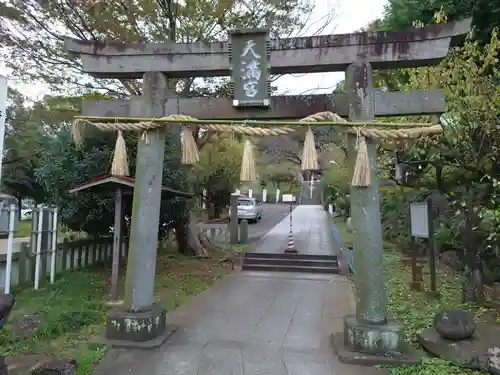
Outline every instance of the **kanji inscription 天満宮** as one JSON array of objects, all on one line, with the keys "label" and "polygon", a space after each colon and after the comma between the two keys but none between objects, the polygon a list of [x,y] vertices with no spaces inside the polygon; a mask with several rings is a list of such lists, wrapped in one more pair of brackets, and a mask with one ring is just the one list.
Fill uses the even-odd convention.
[{"label": "kanji inscription \u5929\u6e80\u5bae", "polygon": [[268,37],[267,30],[257,29],[243,31],[235,31],[231,33],[230,46],[231,44],[231,64],[233,91],[233,105],[237,107],[264,106],[269,106],[268,64]]}]

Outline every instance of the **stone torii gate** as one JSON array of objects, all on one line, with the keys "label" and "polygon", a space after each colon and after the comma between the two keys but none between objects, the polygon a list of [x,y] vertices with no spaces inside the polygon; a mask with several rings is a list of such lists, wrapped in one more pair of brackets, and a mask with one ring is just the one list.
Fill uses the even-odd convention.
[{"label": "stone torii gate", "polygon": [[[447,54],[449,48],[462,40],[470,28],[470,19],[400,32],[374,32],[268,40],[265,30],[238,31],[232,44],[219,42],[200,44],[155,43],[151,44],[66,40],[66,49],[81,56],[84,72],[101,78],[143,79],[143,94],[126,101],[86,101],[83,107],[84,116],[93,116],[158,118],[178,113],[201,119],[244,119],[301,118],[316,112],[331,110],[353,122],[371,122],[378,116],[440,114],[444,112],[444,96],[441,90],[402,93],[384,92],[373,88],[372,69],[406,68],[438,64]],[[124,345],[134,343],[144,347],[158,345],[168,336],[164,310],[153,303],[157,234],[159,215],[165,131],[164,127],[148,131],[147,142],[140,137],[138,145],[135,189],[124,307],[111,313],[108,320],[107,337]],[[374,139],[366,139],[371,168],[371,184],[367,187],[351,187],[351,214],[355,232],[354,257],[356,272],[356,315],[344,317],[344,335],[333,339],[341,359],[345,361],[362,358],[388,358],[379,355],[404,351],[404,327],[388,320],[384,284],[379,198],[379,188],[375,169],[376,145]],[[269,74],[327,72],[346,71],[346,94],[270,97],[267,88]],[[232,76],[235,84],[233,99],[211,98],[180,98],[168,89],[168,78],[223,76]],[[241,61],[234,52],[255,39],[262,67],[255,85],[260,89],[257,98],[243,93],[239,69]],[[348,147],[351,176],[354,168],[356,135],[348,134]]]}]

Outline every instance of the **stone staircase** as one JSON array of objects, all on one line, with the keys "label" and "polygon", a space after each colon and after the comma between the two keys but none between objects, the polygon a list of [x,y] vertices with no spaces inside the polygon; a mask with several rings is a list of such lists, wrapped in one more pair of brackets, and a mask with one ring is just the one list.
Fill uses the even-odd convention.
[{"label": "stone staircase", "polygon": [[255,271],[273,271],[292,272],[315,273],[340,274],[338,257],[333,255],[320,255],[298,254],[272,253],[253,253],[249,252],[244,255],[242,266],[242,270]]},{"label": "stone staircase", "polygon": [[311,181],[303,181],[301,188],[299,204],[306,205],[322,205],[321,198],[321,189],[319,181],[314,181],[312,185],[312,194],[311,191]]}]

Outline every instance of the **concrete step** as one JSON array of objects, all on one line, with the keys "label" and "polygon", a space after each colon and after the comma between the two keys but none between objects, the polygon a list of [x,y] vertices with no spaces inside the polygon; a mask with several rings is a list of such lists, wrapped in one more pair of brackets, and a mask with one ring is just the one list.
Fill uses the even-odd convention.
[{"label": "concrete step", "polygon": [[300,254],[270,253],[245,253],[243,261],[242,270],[248,270],[294,272],[313,273],[320,273],[339,274],[338,256],[333,255],[322,255]]},{"label": "concrete step", "polygon": [[304,254],[274,253],[264,253],[246,252],[244,258],[255,258],[278,259],[286,259],[309,260],[315,260],[334,261],[338,261],[338,257],[335,255],[326,255]]},{"label": "concrete step", "polygon": [[260,264],[269,265],[297,266],[310,267],[329,267],[331,268],[338,267],[338,260],[324,260],[310,259],[276,258],[266,258],[252,257],[244,259],[244,264],[251,265],[256,265]]},{"label": "concrete step", "polygon": [[244,263],[241,270],[254,271],[263,271],[270,272],[274,271],[281,272],[287,272],[310,273],[316,273],[339,274],[339,267],[315,267],[293,266],[278,265],[266,264],[248,264]]}]

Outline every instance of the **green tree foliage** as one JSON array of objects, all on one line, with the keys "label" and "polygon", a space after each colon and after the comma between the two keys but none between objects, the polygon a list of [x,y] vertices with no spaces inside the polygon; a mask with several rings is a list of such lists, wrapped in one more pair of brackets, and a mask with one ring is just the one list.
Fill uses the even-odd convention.
[{"label": "green tree foliage", "polygon": [[[158,42],[172,40],[179,42],[204,42],[224,39],[228,30],[236,28],[271,26],[272,34],[287,35],[298,30],[303,26],[312,7],[310,0],[288,0],[276,1],[258,0],[250,2],[239,0],[197,0],[178,3],[168,0],[138,0],[105,2],[101,1],[14,0],[0,3],[0,41],[5,48],[1,56],[8,67],[13,69],[13,75],[23,80],[48,83],[57,93],[66,90],[81,92],[103,90],[115,96],[126,96],[140,93],[140,85],[137,81],[96,80],[82,74],[81,60],[65,52],[63,36],[84,40],[111,40],[123,42]],[[176,86],[184,95],[208,86],[187,78]],[[213,93],[224,80],[212,79],[207,82],[214,86]]]},{"label": "green tree foliage", "polygon": [[2,164],[2,190],[16,197],[20,200],[24,198],[32,198],[38,201],[43,201],[44,197],[44,192],[36,180],[33,171],[36,166],[39,157],[43,150],[41,141],[43,133],[43,125],[39,121],[38,114],[27,102],[26,98],[14,89],[9,89],[8,94],[9,104],[7,109],[5,138],[4,142],[4,158]]},{"label": "green tree foliage", "polygon": [[327,153],[328,163],[326,169],[324,170],[323,177],[321,182],[324,196],[327,203],[333,203],[337,206],[337,210],[344,210],[348,215],[349,209],[349,202],[348,197],[350,185],[348,170],[348,166],[346,154],[344,149],[335,145],[330,145]]},{"label": "green tree foliage", "polygon": [[200,162],[194,166],[193,174],[195,190],[199,196],[205,188],[207,192],[207,202],[211,218],[219,216],[221,212],[229,203],[230,195],[235,189],[239,183],[243,151],[243,144],[240,143],[231,136],[226,134],[216,134],[210,140],[202,149],[200,153]]},{"label": "green tree foliage", "polygon": [[299,182],[297,177],[300,170],[296,164],[289,162],[287,163],[285,162],[273,164],[267,164],[261,161],[260,164],[260,177],[263,182],[262,185],[267,186],[270,182],[272,186],[281,190],[283,189],[283,185],[287,185],[286,189],[299,186]]},{"label": "green tree foliage", "polygon": [[384,31],[400,31],[413,26],[415,21],[425,24],[435,23],[435,13],[443,10],[446,14],[448,21],[460,20],[469,17],[473,17],[473,23],[478,39],[484,42],[487,42],[494,28],[500,26],[500,0],[389,0],[385,8],[384,17],[380,20],[375,21],[371,26],[372,29]]},{"label": "green tree foliage", "polygon": [[[406,70],[409,81],[402,87],[406,90],[444,88],[447,108],[441,119],[445,133],[440,137],[427,138],[414,143],[406,143],[404,150],[400,151],[399,157],[404,162],[422,167],[411,170],[410,185],[431,189],[438,188],[447,202],[441,210],[440,226],[436,235],[441,248],[454,249],[465,255],[467,269],[464,287],[464,298],[476,300],[481,299],[479,258],[485,261],[488,268],[496,270],[498,279],[500,244],[499,226],[500,210],[498,205],[500,173],[498,166],[500,122],[498,116],[500,105],[500,93],[497,80],[500,45],[497,32],[493,31],[489,42],[485,44],[477,41],[467,40],[463,47],[453,49],[446,60],[436,67]],[[416,121],[431,119],[420,118]]]},{"label": "green tree foliage", "polygon": [[[100,235],[109,233],[109,227],[113,225],[114,215],[113,194],[98,191],[69,195],[68,190],[79,182],[108,173],[115,144],[115,134],[92,130],[81,148],[76,148],[71,139],[70,124],[75,114],[81,111],[82,97],[48,96],[34,103],[28,103],[25,98],[13,89],[9,94],[9,107],[7,121],[5,145],[6,155],[3,168],[2,184],[5,191],[19,198],[32,198],[41,203],[58,204],[62,223],[74,230],[82,230],[92,235]],[[178,133],[169,133],[165,147],[165,157],[163,181],[164,185],[177,190],[188,191],[186,172],[180,161],[180,138]],[[161,211],[161,223],[187,222],[187,203],[185,199],[180,198],[164,202]],[[135,173],[135,156],[138,138],[134,135],[127,135],[127,139],[131,173]],[[100,94],[86,95],[85,98],[103,98]],[[124,206],[130,214],[130,202]]]},{"label": "green tree foliage", "polygon": [[[114,217],[114,191],[91,190],[84,192],[69,194],[68,190],[78,183],[104,175],[109,174],[115,142],[115,134],[95,131],[90,133],[81,147],[76,147],[72,142],[70,125],[62,124],[53,134],[45,136],[44,144],[45,150],[40,160],[36,173],[38,180],[43,186],[47,195],[47,202],[59,205],[62,223],[74,230],[84,231],[92,235],[104,235],[109,234],[109,228],[113,225]],[[164,186],[178,190],[187,191],[186,180],[186,172],[182,167],[180,161],[180,144],[178,134],[168,133],[165,148],[165,153],[163,179]],[[187,222],[187,203],[185,198],[178,198],[162,202],[160,217],[160,225],[170,223],[175,220]],[[128,135],[126,139],[131,171],[135,171],[137,140],[136,136]],[[125,214],[130,217],[131,211],[131,197],[127,198],[124,206]]]}]

